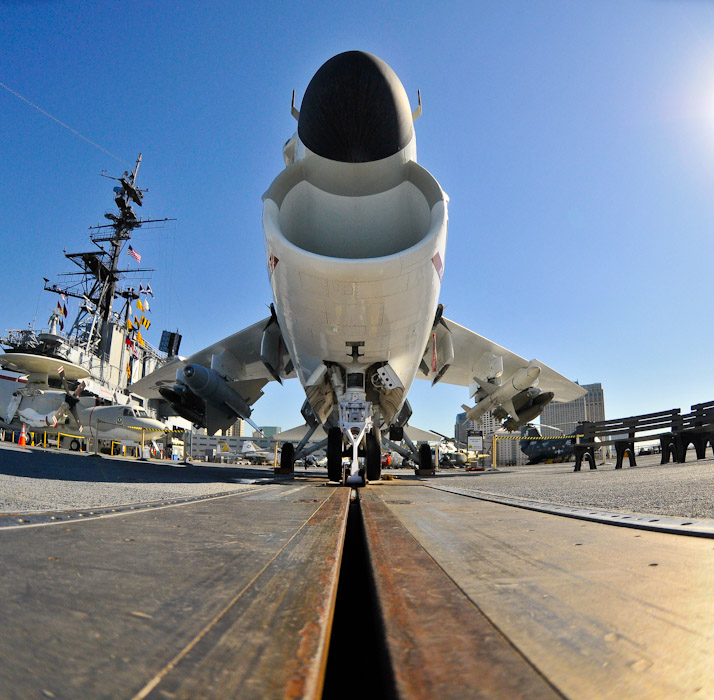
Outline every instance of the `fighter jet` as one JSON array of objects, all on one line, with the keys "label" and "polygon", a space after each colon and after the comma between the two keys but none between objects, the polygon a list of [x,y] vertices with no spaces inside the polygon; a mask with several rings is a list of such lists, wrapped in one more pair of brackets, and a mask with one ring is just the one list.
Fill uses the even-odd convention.
[{"label": "fighter jet", "polygon": [[265,464],[272,463],[274,459],[274,452],[260,449],[250,439],[243,442],[241,449],[241,458],[255,464]]},{"label": "fighter jet", "polygon": [[[573,400],[585,391],[536,359],[529,361],[444,317],[439,297],[446,259],[448,197],[432,174],[417,163],[414,122],[421,114],[421,95],[414,112],[397,74],[379,57],[360,51],[349,51],[330,58],[309,81],[299,111],[292,100],[291,113],[297,120],[297,132],[283,145],[284,168],[264,193],[263,222],[267,265],[273,296],[271,316],[185,359],[177,359],[131,387],[148,396],[162,395],[177,412],[213,432],[243,418],[247,420],[267,381],[298,377],[307,396],[301,411],[310,429],[298,446],[283,445],[280,466],[291,469],[295,459],[305,455],[311,432],[324,425],[328,438],[311,449],[326,447],[329,480],[357,484],[380,478],[382,445],[401,440],[411,411],[406,395],[416,377],[470,387],[479,412],[501,407],[515,422],[520,419],[517,406],[529,391],[529,417],[541,392],[552,392],[555,400]],[[432,466],[431,448],[408,445],[412,458],[425,469]]]}]

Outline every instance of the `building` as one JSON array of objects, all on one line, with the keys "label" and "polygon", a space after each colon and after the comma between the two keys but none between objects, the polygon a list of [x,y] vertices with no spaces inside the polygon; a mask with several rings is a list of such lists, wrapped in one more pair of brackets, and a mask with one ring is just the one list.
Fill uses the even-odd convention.
[{"label": "building", "polygon": [[205,460],[214,461],[222,453],[228,453],[234,460],[241,451],[243,439],[236,437],[226,437],[219,434],[208,436],[205,429],[187,433],[185,450],[194,460],[201,461]]},{"label": "building", "polygon": [[256,431],[253,432],[253,438],[259,438],[264,436],[266,438],[271,438],[282,431],[282,428],[279,426],[258,426],[262,432],[262,436]]},{"label": "building", "polygon": [[[598,421],[605,420],[604,394],[601,383],[594,383],[581,385],[587,392],[585,396],[570,402],[552,402],[546,406],[540,417],[541,427],[542,436],[557,435],[573,435],[578,423],[585,421]],[[550,426],[557,429],[552,430]]]},{"label": "building", "polygon": [[505,466],[526,464],[527,458],[520,449],[520,444],[518,440],[512,439],[517,433],[508,432],[501,428],[500,421],[493,418],[491,412],[485,413],[480,420],[466,420],[466,412],[456,415],[455,434],[456,446],[466,448],[468,434],[480,434],[484,437],[483,452],[492,452],[494,436],[508,439],[499,439],[497,449],[498,453],[497,458],[498,465]]},{"label": "building", "polygon": [[487,412],[478,420],[466,420],[466,412],[457,413],[454,431],[455,441],[458,447],[466,447],[468,434],[480,434],[486,437],[496,432],[500,427],[500,423],[493,418],[491,412]]},{"label": "building", "polygon": [[498,467],[519,465],[524,465],[528,463],[528,458],[520,448],[520,435],[516,432],[509,432],[505,430],[498,430],[494,437],[498,438],[497,441],[497,447],[496,464]]},{"label": "building", "polygon": [[260,449],[272,449],[275,442],[274,436],[282,432],[282,428],[279,426],[258,426],[262,434],[257,431],[253,431],[252,436],[252,440]]},{"label": "building", "polygon": [[[223,430],[216,431],[216,436],[229,437],[246,437],[245,426],[245,422],[243,419],[239,419],[231,426]],[[190,426],[184,429],[191,431],[196,435],[207,435],[206,428],[195,428],[189,424]]]},{"label": "building", "polygon": [[236,437],[241,437],[245,436],[245,422],[243,419],[239,419],[239,420],[229,428],[223,432],[225,436]]}]

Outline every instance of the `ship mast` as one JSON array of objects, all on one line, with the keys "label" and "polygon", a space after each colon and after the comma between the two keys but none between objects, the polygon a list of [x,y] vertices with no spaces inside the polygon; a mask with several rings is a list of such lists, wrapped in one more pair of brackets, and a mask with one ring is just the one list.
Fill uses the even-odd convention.
[{"label": "ship mast", "polygon": [[116,290],[119,257],[123,243],[131,238],[131,231],[137,227],[137,219],[129,200],[134,201],[138,206],[142,206],[143,194],[135,185],[137,174],[143,155],[139,153],[134,170],[130,174],[126,171],[119,181],[122,185],[121,189],[115,188],[115,202],[121,214],[113,220],[114,236],[108,240],[112,248],[110,259],[110,269],[106,284],[103,289],[100,304],[102,327],[109,322]]},{"label": "ship mast", "polygon": [[[129,324],[133,301],[139,299],[140,284],[153,270],[133,266],[121,269],[121,255],[134,230],[148,224],[148,228],[158,228],[175,219],[138,219],[133,207],[142,205],[145,191],[137,187],[137,175],[143,157],[140,153],[134,167],[119,177],[103,176],[114,180],[113,197],[117,209],[104,213],[108,223],[90,227],[91,250],[63,254],[80,270],[62,274],[59,283],[52,283],[44,277],[44,289],[63,296],[52,313],[49,332],[37,332],[32,328],[8,331],[6,336],[0,339],[1,346],[7,346],[4,355],[19,358],[25,354],[40,356],[78,365],[90,373],[94,388],[106,398],[126,389],[131,380],[152,371],[166,359],[139,335],[139,323],[147,328],[151,324],[143,315],[140,323],[136,318]],[[75,298],[80,302],[78,312],[68,333],[64,335],[64,319],[67,315],[66,297]],[[114,300],[123,298],[122,308],[114,310]],[[142,257],[130,248],[128,252],[140,263]],[[126,352],[130,352],[127,363]]]},{"label": "ship mast", "polygon": [[[122,270],[119,266],[121,253],[125,243],[130,240],[134,230],[147,223],[167,222],[171,219],[138,219],[132,205],[142,206],[144,191],[138,188],[136,182],[143,154],[139,154],[134,169],[117,178],[101,173],[119,183],[114,189],[114,200],[118,212],[106,212],[105,216],[111,223],[90,228],[92,241],[99,250],[64,254],[82,270],[77,273],[65,273],[64,277],[80,277],[79,284],[60,285],[45,283],[45,290],[81,299],[80,310],[69,333],[89,351],[103,357],[109,350],[109,325],[113,320],[125,324],[131,301],[140,297],[132,287],[122,289],[117,286],[124,273],[152,273],[151,269]],[[123,297],[126,301],[126,312],[123,319],[114,318],[113,304],[115,297]]]}]

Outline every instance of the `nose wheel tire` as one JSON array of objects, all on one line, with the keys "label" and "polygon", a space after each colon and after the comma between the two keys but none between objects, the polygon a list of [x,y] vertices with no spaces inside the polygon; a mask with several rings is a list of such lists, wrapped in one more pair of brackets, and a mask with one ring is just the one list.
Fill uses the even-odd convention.
[{"label": "nose wheel tire", "polygon": [[328,434],[327,457],[328,480],[340,483],[343,479],[342,456],[343,450],[341,429],[337,427],[329,428]]},{"label": "nose wheel tire", "polygon": [[366,437],[366,448],[365,455],[366,477],[368,481],[378,481],[381,477],[381,450],[379,438],[375,432],[369,432]]}]

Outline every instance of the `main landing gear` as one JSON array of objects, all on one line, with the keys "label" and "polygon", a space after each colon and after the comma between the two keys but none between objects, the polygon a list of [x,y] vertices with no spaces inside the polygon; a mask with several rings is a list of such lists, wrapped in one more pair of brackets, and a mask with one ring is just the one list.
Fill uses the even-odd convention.
[{"label": "main landing gear", "polygon": [[294,471],[295,453],[295,446],[289,442],[282,446],[280,461],[280,468],[282,473],[291,473]]},{"label": "main landing gear", "polygon": [[434,467],[431,448],[429,444],[425,443],[419,446],[419,467],[417,472],[431,473],[433,471]]}]

